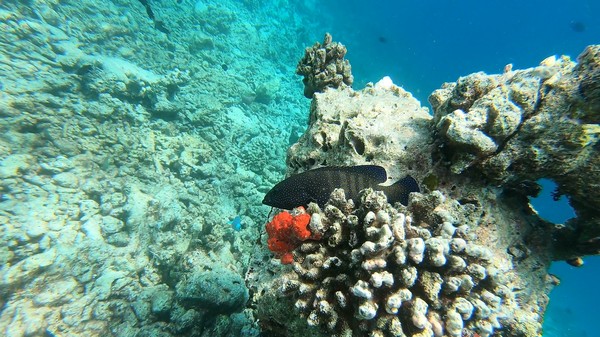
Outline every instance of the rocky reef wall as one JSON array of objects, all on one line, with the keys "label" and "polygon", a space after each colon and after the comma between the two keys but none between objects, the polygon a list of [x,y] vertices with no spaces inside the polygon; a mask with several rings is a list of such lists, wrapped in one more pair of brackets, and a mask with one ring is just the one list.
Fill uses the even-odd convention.
[{"label": "rocky reef wall", "polygon": [[450,165],[451,170],[456,173],[467,172],[471,175],[482,175],[493,184],[497,184],[529,196],[536,195],[535,181],[541,178],[549,178],[557,183],[556,196],[566,195],[578,216],[562,227],[556,228],[555,239],[559,241],[553,252],[556,259],[567,258],[580,255],[598,254],[600,237],[598,181],[600,177],[598,148],[600,135],[598,105],[598,82],[600,78],[600,47],[590,46],[578,57],[578,64],[563,56],[559,58],[552,56],[541,62],[539,67],[514,71],[509,69],[503,74],[490,76],[479,73],[460,78],[456,83],[449,83],[431,95],[430,100],[434,110],[435,127],[439,133],[439,153]]},{"label": "rocky reef wall", "polygon": [[[274,4],[250,1],[3,1],[0,5],[0,267],[0,334],[10,336],[255,336],[259,332],[251,311],[245,308],[249,293],[245,281],[249,254],[262,255],[255,243],[268,208],[259,206],[264,192],[285,174],[285,150],[297,136],[290,131],[303,129],[308,102],[298,95],[302,86],[292,76],[298,55],[304,50],[297,36],[307,36],[312,23],[290,12],[313,12],[303,5],[279,0],[277,5],[294,9],[273,17]],[[227,222],[237,215],[242,218],[239,231]]]}]

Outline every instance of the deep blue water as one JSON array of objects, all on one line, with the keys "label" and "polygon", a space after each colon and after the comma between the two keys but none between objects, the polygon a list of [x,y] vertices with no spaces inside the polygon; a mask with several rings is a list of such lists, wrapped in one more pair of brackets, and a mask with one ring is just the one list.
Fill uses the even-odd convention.
[{"label": "deep blue water", "polygon": [[[395,83],[409,90],[427,107],[427,96],[443,83],[474,72],[500,73],[507,64],[512,63],[515,69],[532,67],[550,55],[568,55],[574,60],[588,44],[598,44],[600,36],[600,1],[456,1],[386,1],[370,2],[351,0],[323,3],[330,16],[332,38],[348,46],[348,57],[352,65],[356,89],[368,82],[375,82],[387,74]],[[563,262],[555,262],[550,271],[561,279],[561,285],[553,290],[545,322],[545,337],[566,336],[600,336],[597,323],[600,292],[600,257],[587,257],[582,268],[574,268]],[[574,215],[565,199],[555,203],[549,195],[552,190],[552,182],[544,181],[545,190],[533,204],[543,217],[558,224]]]},{"label": "deep blue water", "polygon": [[[330,2],[324,4],[331,16],[332,34],[334,39],[347,45],[357,88],[370,81],[375,81],[388,74],[396,84],[401,84],[425,104],[429,93],[446,81],[454,81],[457,77],[478,71],[493,73],[501,72],[506,64],[513,63],[515,68],[526,68],[538,65],[541,60],[555,54],[565,54],[575,58],[587,45],[597,43],[600,36],[600,21],[596,16],[600,11],[600,1],[476,1],[472,0],[428,1],[377,1],[375,6],[370,2],[351,0]],[[579,32],[574,30],[580,22],[586,30]]]}]

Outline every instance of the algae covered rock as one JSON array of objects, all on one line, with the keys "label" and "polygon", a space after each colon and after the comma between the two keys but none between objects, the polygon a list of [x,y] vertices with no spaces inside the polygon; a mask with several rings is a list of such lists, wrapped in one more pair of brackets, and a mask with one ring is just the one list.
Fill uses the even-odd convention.
[{"label": "algae covered rock", "polygon": [[566,258],[571,256],[600,253],[600,216],[597,211],[600,207],[600,150],[600,115],[598,111],[600,71],[600,46],[589,46],[580,56],[577,64],[565,56],[546,58],[538,67],[522,70],[508,70],[502,75],[488,75],[479,73],[460,78],[457,82],[446,84],[431,95],[430,101],[434,109],[435,128],[439,136],[437,140],[439,152],[448,162],[452,172],[484,177],[524,195],[536,194],[518,186],[544,178],[554,180],[558,186],[556,196],[567,195],[578,217],[569,222],[569,227],[558,229],[556,258]]},{"label": "algae covered rock", "polygon": [[[309,127],[302,137],[288,150],[287,163],[289,173],[321,166],[344,165],[367,162],[384,166],[390,177],[400,178],[408,174],[416,178],[421,176],[431,163],[431,158],[422,154],[422,149],[428,147],[433,142],[429,133],[431,121],[427,108],[421,107],[418,101],[408,92],[392,83],[390,78],[384,78],[376,84],[356,92],[350,88],[343,88],[315,94],[309,118]],[[408,165],[388,165],[388,163],[404,163]]]}]

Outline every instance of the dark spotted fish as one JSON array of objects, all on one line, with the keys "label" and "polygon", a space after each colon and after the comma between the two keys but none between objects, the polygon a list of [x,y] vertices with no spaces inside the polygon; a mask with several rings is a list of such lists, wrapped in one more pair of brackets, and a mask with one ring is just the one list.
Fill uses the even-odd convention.
[{"label": "dark spotted fish", "polygon": [[387,181],[387,173],[383,167],[375,165],[362,165],[347,167],[324,167],[304,172],[290,177],[276,184],[265,196],[262,202],[263,204],[282,209],[292,209],[299,206],[306,206],[311,202],[317,203],[321,208],[325,205],[334,189],[339,188],[344,189],[347,198],[352,199],[357,203],[360,190],[367,188],[383,191],[386,195],[389,203],[399,202],[407,206],[409,193],[420,191],[416,180],[408,175],[404,178],[389,186],[382,186],[378,185]]}]

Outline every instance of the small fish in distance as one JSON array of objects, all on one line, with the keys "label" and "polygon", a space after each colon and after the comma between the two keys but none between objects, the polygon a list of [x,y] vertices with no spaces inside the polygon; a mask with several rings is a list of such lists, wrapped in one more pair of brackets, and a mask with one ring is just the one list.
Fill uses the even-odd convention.
[{"label": "small fish in distance", "polygon": [[324,207],[334,189],[339,188],[344,189],[347,198],[352,199],[357,203],[360,190],[368,188],[385,192],[389,203],[401,202],[404,206],[408,204],[408,197],[410,193],[420,191],[417,181],[409,175],[389,186],[382,186],[378,185],[387,181],[387,174],[385,168],[375,165],[359,165],[361,166],[337,167],[322,167],[291,176],[275,185],[265,196],[262,203],[270,206],[288,210],[300,206],[306,207],[310,202],[315,202],[322,208]]},{"label": "small fish in distance", "polygon": [[240,231],[242,227],[241,218],[238,214],[235,218],[227,222],[233,227],[233,229],[236,231]]}]

